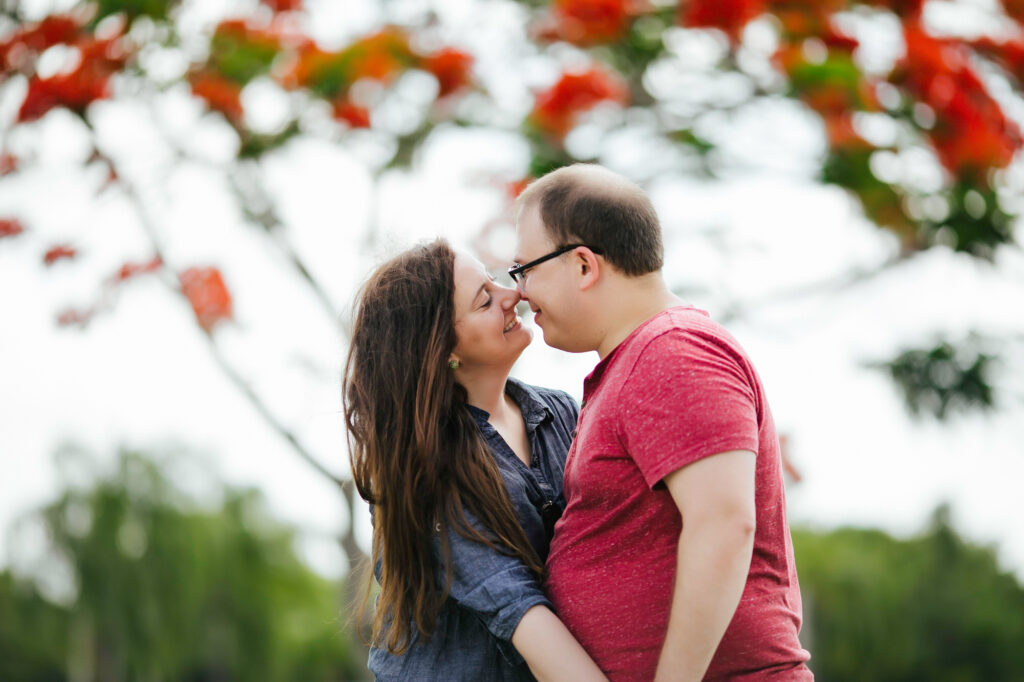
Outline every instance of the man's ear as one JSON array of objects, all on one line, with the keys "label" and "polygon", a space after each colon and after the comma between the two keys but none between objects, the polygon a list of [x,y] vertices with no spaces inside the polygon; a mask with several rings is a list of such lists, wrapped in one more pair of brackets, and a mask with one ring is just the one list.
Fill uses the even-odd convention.
[{"label": "man's ear", "polygon": [[577,247],[573,253],[576,269],[579,276],[579,287],[582,292],[589,289],[597,284],[602,274],[602,269],[604,264],[600,262],[598,258],[589,248],[583,247]]}]

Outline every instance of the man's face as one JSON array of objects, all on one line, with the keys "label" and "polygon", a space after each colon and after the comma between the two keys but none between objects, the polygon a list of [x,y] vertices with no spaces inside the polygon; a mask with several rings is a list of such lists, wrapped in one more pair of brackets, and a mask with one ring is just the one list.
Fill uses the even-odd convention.
[{"label": "man's face", "polygon": [[[520,290],[523,300],[527,301],[535,316],[534,321],[542,329],[545,342],[550,346],[572,352],[580,352],[579,341],[574,333],[577,323],[578,306],[574,305],[578,292],[574,284],[572,251],[534,266],[523,272]],[[531,205],[523,212],[517,225],[517,237],[515,259],[516,263],[525,264],[552,252],[563,245],[554,243],[541,218],[539,206]]]}]

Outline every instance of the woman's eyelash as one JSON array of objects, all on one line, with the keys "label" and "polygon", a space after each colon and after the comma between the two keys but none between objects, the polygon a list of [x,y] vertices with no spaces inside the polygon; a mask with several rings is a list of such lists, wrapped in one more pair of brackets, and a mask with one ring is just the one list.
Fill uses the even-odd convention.
[{"label": "woman's eyelash", "polygon": [[492,298],[489,295],[488,297],[481,307],[485,308],[490,306],[492,302]]}]

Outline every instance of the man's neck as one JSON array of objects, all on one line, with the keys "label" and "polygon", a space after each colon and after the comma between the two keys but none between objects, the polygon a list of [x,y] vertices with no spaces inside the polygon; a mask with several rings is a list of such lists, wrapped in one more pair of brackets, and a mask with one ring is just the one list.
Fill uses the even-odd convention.
[{"label": "man's neck", "polygon": [[666,287],[659,274],[649,279],[639,280],[627,280],[619,284],[615,295],[610,297],[606,326],[608,330],[601,339],[596,350],[602,360],[642,324],[658,314],[673,307],[683,305],[683,301]]}]

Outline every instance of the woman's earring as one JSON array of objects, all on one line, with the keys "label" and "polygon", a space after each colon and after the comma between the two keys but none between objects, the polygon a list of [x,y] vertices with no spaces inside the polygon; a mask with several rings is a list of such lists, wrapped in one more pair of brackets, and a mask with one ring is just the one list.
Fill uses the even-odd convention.
[{"label": "woman's earring", "polygon": [[450,369],[455,370],[459,368],[460,366],[460,362],[456,359],[450,359],[448,363],[448,365]]}]

